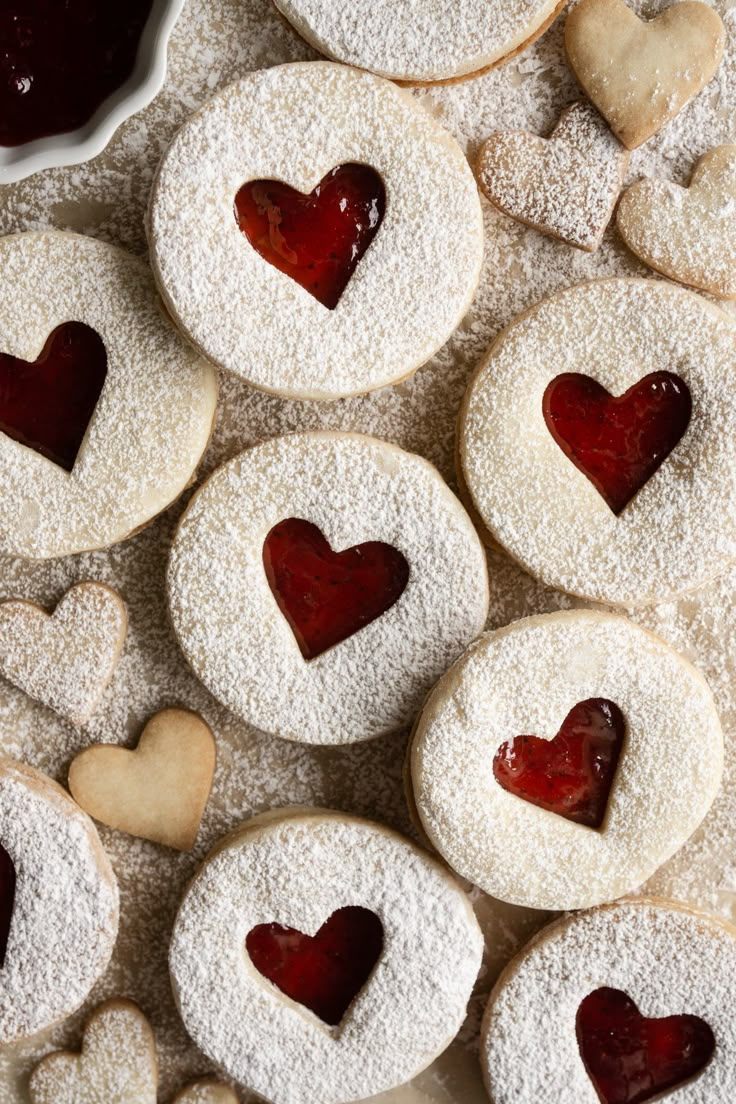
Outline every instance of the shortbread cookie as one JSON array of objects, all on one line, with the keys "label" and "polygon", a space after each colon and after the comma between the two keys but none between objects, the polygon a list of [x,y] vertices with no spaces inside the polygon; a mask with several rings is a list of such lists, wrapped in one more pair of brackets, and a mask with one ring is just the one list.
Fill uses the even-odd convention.
[{"label": "shortbread cookie", "polygon": [[124,603],[114,590],[102,583],[87,581],[72,587],[63,597],[51,616],[35,603],[24,600],[11,600],[0,603],[0,674],[33,698],[64,716],[76,725],[83,725],[94,711],[117,666],[127,631],[128,620]]},{"label": "shortbread cookie", "polygon": [[461,477],[487,533],[527,569],[547,583],[588,598],[619,605],[647,604],[685,593],[721,573],[736,556],[736,393],[728,383],[736,351],[734,323],[721,309],[690,292],[657,280],[609,279],[576,286],[551,296],[516,319],[497,339],[468,389],[459,421],[459,460]]},{"label": "shortbread cookie", "polygon": [[38,1032],[76,1011],[107,966],[118,931],[118,893],[116,880],[92,822],[55,782],[31,768],[7,758],[0,758],[0,950],[5,950],[0,975],[0,1045]]},{"label": "shortbread cookie", "polygon": [[620,616],[590,611],[568,611],[525,619],[481,638],[455,664],[432,692],[417,722],[411,750],[411,770],[415,804],[424,833],[453,869],[497,899],[540,909],[578,909],[611,900],[637,888],[689,838],[705,816],[719,788],[723,766],[723,736],[711,693],[701,674],[661,640]]},{"label": "shortbread cookie", "polygon": [[487,198],[510,217],[586,251],[594,251],[600,244],[624,181],[629,155],[595,108],[587,103],[576,103],[565,110],[548,140],[524,131],[498,131],[482,147],[478,165],[479,184]]},{"label": "shortbread cookie", "polygon": [[225,1084],[210,1079],[203,1079],[190,1085],[175,1097],[173,1104],[238,1104],[238,1099],[234,1091]]},{"label": "shortbread cookie", "polygon": [[646,264],[674,280],[703,290],[722,299],[736,299],[736,145],[723,145],[712,150],[699,161],[688,189],[670,182],[651,179],[640,180],[625,193],[617,213],[618,229],[629,248]]},{"label": "shortbread cookie", "polygon": [[109,545],[124,539],[168,506],[187,485],[208,442],[216,406],[216,373],[182,341],[163,316],[150,272],[144,261],[95,239],[59,232],[17,234],[0,240],[0,554],[39,558],[63,556]]},{"label": "shortbread cookie", "polygon": [[158,713],[147,722],[135,751],[109,745],[97,745],[82,752],[72,762],[69,772],[69,788],[77,803],[94,818],[114,828],[184,851],[192,850],[210,793],[215,766],[215,741],[209,726],[195,713],[188,710],[172,708]]},{"label": "shortbread cookie", "polygon": [[395,0],[372,0],[370,7],[352,0],[332,0],[328,5],[321,0],[274,0],[277,8],[312,46],[327,56],[392,79],[411,82],[432,83],[470,76],[499,63],[535,39],[546,27],[559,9],[559,0],[451,0],[421,0],[417,3],[396,4]]},{"label": "shortbread cookie", "polygon": [[695,96],[709,83],[718,68],[724,51],[726,32],[720,16],[710,6],[697,0],[682,0],[673,4],[649,22],[644,22],[621,0],[582,0],[570,13],[565,28],[565,44],[570,63],[584,90],[610,124],[614,132],[629,149],[637,148],[664,127]]},{"label": "shortbread cookie", "polygon": [[444,1050],[459,1029],[481,961],[483,939],[468,900],[449,872],[410,841],[384,826],[351,816],[317,809],[287,809],[257,817],[221,842],[209,856],[184,897],[173,931],[170,960],[173,989],[186,1028],[197,1045],[239,1083],[275,1104],[336,1104],[368,1097],[409,1080]]},{"label": "shortbread cookie", "polygon": [[264,391],[297,398],[326,399],[370,391],[406,377],[431,357],[453,332],[471,303],[478,282],[483,250],[482,216],[476,185],[463,153],[452,137],[407,93],[375,76],[328,62],[283,65],[254,73],[223,90],[184,126],[165,155],[154,184],[149,217],[152,264],[168,308],[184,333],[210,360]]},{"label": "shortbread cookie", "polygon": [[112,999],[97,1008],[86,1024],[81,1053],[57,1052],[46,1057],[35,1069],[30,1080],[29,1089],[32,1104],[156,1104],[158,1075],[155,1041],[148,1021],[136,1004],[128,1000]]},{"label": "shortbread cookie", "polygon": [[568,1104],[638,1104],[655,1099],[680,1104],[726,1104],[736,1098],[736,1026],[732,1012],[732,995],[736,981],[736,928],[680,903],[651,899],[629,900],[556,921],[536,936],[509,965],[493,989],[483,1024],[481,1050],[483,1072],[492,1104],[537,1104],[546,1099]]},{"label": "shortbread cookie", "polygon": [[408,724],[430,686],[484,626],[488,604],[487,570],[483,549],[467,514],[433,467],[423,459],[377,439],[357,434],[314,432],[276,438],[248,450],[219,469],[197,493],[183,517],[173,542],[168,576],[171,616],[179,641],[195,672],[219,700],[250,723],[284,738],[318,744],[340,744],[361,741]]}]

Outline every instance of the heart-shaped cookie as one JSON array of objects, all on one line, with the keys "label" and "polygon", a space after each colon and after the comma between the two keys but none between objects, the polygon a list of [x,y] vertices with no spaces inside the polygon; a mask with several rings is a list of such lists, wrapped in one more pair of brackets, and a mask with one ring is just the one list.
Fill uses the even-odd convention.
[{"label": "heart-shaped cookie", "polygon": [[135,751],[111,745],[97,745],[82,752],[72,762],[69,772],[69,788],[75,800],[89,815],[113,828],[183,851],[188,851],[193,847],[212,784],[216,754],[214,737],[209,727],[197,714],[187,710],[173,708],[161,711],[148,721]]},{"label": "heart-shaped cookie", "polygon": [[482,148],[478,165],[479,182],[484,193],[491,202],[510,217],[586,251],[594,251],[599,246],[624,181],[629,155],[596,109],[588,103],[576,103],[564,110],[549,140],[524,131],[501,131],[492,135]]},{"label": "heart-shaped cookie", "polygon": [[713,1031],[705,1021],[695,1015],[677,1015],[654,1019],[643,1016],[632,999],[621,990],[603,987],[589,994],[580,1005],[576,1019],[576,1028],[581,1057],[602,1104],[642,1104],[688,1081],[703,1070],[713,1056],[716,1046]]},{"label": "heart-shaped cookie", "polygon": [[120,596],[105,584],[88,581],[74,586],[65,594],[52,615],[34,603],[26,600],[11,600],[0,603],[0,674],[33,698],[78,725],[82,725],[92,714],[116,667],[127,632],[127,613]]},{"label": "heart-shaped cookie", "polygon": [[238,1104],[238,1099],[234,1091],[228,1085],[209,1079],[203,1079],[188,1086],[174,1098],[173,1104]]},{"label": "heart-shaped cookie", "polygon": [[673,279],[724,299],[736,299],[736,145],[723,145],[710,151],[698,162],[688,189],[667,181],[644,179],[633,185],[623,196],[617,214],[618,229],[629,248],[647,265]]},{"label": "heart-shaped cookie", "polygon": [[46,1057],[36,1068],[31,1076],[29,1087],[32,1104],[156,1104],[158,1073],[154,1036],[147,1020],[137,1005],[128,1000],[114,999],[99,1006],[87,1022],[81,1053],[57,1052]]},{"label": "heart-shaped cookie", "polygon": [[725,42],[725,29],[719,15],[710,7],[698,0],[683,0],[672,5],[650,22],[644,22],[621,0],[583,0],[568,15],[565,31],[565,44],[570,64],[586,93],[609,123],[613,131],[630,150],[636,148],[661,129],[712,79],[722,58]]}]

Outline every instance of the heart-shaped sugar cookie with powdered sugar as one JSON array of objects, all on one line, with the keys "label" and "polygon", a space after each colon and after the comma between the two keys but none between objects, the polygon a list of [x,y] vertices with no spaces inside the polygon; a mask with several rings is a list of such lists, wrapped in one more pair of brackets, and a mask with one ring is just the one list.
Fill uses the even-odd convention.
[{"label": "heart-shaped sugar cookie with powdered sugar", "polygon": [[156,1104],[158,1076],[155,1042],[150,1025],[137,1005],[127,1000],[113,999],[96,1008],[86,1025],[81,1053],[56,1052],[43,1059],[30,1076],[29,1090],[32,1104]]},{"label": "heart-shaped sugar cookie with powdered sugar", "polygon": [[714,76],[723,55],[725,34],[723,22],[714,10],[698,0],[684,0],[673,5],[649,22],[644,22],[621,0],[582,0],[568,15],[565,31],[565,44],[570,63],[583,89],[609,123],[613,131],[630,150],[636,148],[657,132],[683,108]]},{"label": "heart-shaped sugar cookie with powdered sugar", "polygon": [[488,199],[510,217],[586,251],[594,251],[600,243],[622,186],[629,158],[628,153],[593,106],[582,102],[569,107],[563,112],[549,140],[524,131],[503,131],[493,134],[482,148],[478,164],[479,184]]},{"label": "heart-shaped sugar cookie with powdered sugar", "polygon": [[51,616],[35,603],[25,600],[11,600],[0,603],[0,674],[31,697],[78,725],[82,725],[92,714],[117,665],[127,631],[127,615],[124,603],[116,592],[102,583],[89,581],[74,586],[66,593]]},{"label": "heart-shaped sugar cookie with powdered sugar", "polygon": [[703,290],[722,299],[736,299],[736,145],[723,145],[708,152],[698,163],[688,189],[671,182],[647,179],[634,184],[623,196],[617,215],[618,228],[628,247],[646,264],[674,280]]}]

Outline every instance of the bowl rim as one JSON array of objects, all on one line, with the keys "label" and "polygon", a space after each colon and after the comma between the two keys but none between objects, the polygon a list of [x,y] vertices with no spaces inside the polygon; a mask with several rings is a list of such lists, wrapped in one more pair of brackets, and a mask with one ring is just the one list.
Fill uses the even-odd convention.
[{"label": "bowl rim", "polygon": [[18,182],[42,170],[81,164],[99,155],[108,145],[117,129],[129,118],[148,105],[164,86],[167,70],[167,52],[170,36],[187,0],[155,0],[142,34],[133,71],[128,79],[105,99],[88,122],[78,129],[38,139],[18,146],[0,147],[0,186]]}]

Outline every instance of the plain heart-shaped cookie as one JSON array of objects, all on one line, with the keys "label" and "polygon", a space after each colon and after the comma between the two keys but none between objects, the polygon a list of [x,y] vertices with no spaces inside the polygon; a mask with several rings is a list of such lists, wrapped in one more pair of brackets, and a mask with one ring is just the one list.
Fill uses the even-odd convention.
[{"label": "plain heart-shaped cookie", "polygon": [[57,1052],[46,1057],[31,1074],[29,1088],[32,1104],[156,1104],[158,1075],[155,1041],[150,1025],[137,1005],[128,1000],[114,999],[99,1006],[87,1022],[81,1053]]},{"label": "plain heart-shaped cookie", "polygon": [[216,755],[215,742],[211,729],[196,713],[183,709],[172,708],[161,711],[148,721],[135,750],[109,745],[96,745],[80,753],[70,765],[68,783],[73,797],[88,814],[110,827],[183,851],[189,851],[193,847],[212,784]]},{"label": "plain heart-shaped cookie", "polygon": [[209,1079],[203,1079],[188,1086],[176,1096],[172,1104],[238,1104],[238,1099],[234,1091],[228,1085]]},{"label": "plain heart-shaped cookie", "polygon": [[89,581],[73,586],[64,596],[51,616],[35,603],[20,599],[0,602],[0,674],[31,697],[65,717],[76,725],[82,725],[92,714],[116,667],[127,632],[127,615],[124,603],[118,594],[105,584]]},{"label": "plain heart-shaped cookie", "polygon": [[698,0],[683,0],[671,6],[650,22],[644,22],[621,0],[583,0],[568,16],[565,31],[565,44],[570,63],[583,89],[609,123],[613,131],[630,150],[636,148],[661,129],[712,79],[722,58],[725,42],[725,31],[722,20],[714,10]]},{"label": "plain heart-shaped cookie", "polygon": [[722,145],[710,151],[698,162],[688,189],[667,181],[644,179],[633,185],[623,196],[617,215],[618,229],[629,248],[646,264],[670,278],[723,299],[736,299],[736,145]]},{"label": "plain heart-shaped cookie", "polygon": [[596,109],[588,103],[576,103],[564,110],[549,140],[524,131],[500,131],[491,136],[482,148],[478,165],[479,182],[484,193],[491,202],[510,217],[586,251],[594,251],[599,246],[624,181],[629,155]]}]

